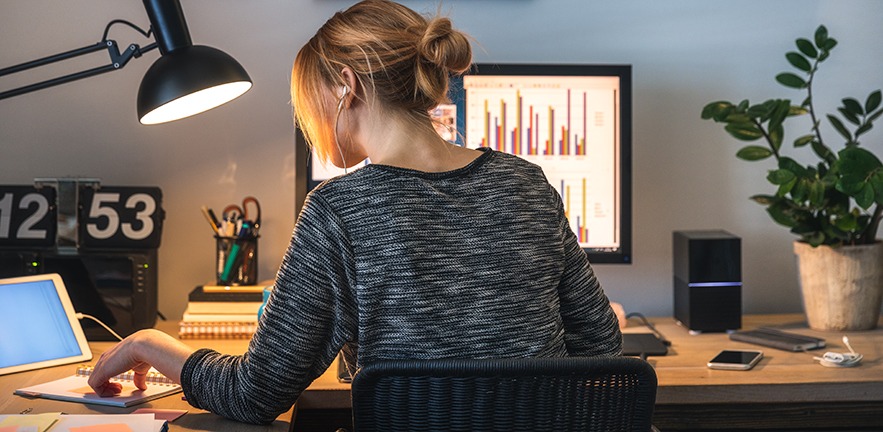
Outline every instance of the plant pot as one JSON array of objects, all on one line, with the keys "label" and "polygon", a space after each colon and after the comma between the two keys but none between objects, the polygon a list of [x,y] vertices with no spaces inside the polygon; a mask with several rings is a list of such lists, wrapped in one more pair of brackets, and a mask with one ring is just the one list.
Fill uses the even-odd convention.
[{"label": "plant pot", "polygon": [[868,245],[832,247],[826,246],[813,247],[803,242],[794,242],[794,252],[797,257],[800,283],[805,311],[809,327],[816,330],[831,331],[842,331],[869,330],[876,327],[880,317],[881,301],[883,297],[883,241]]}]

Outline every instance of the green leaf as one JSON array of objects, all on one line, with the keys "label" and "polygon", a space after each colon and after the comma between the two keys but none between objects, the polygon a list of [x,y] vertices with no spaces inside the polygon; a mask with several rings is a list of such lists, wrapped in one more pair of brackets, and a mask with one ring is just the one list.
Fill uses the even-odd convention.
[{"label": "green leaf", "polygon": [[813,247],[817,247],[825,243],[825,237],[824,233],[820,232],[813,232],[802,237],[805,242],[809,244]]},{"label": "green leaf", "polygon": [[798,138],[794,141],[794,146],[797,147],[802,147],[806,145],[812,141],[815,137],[814,135],[810,134],[806,135],[805,135]]},{"label": "green leaf", "polygon": [[833,225],[837,228],[843,231],[853,231],[858,227],[858,223],[857,219],[853,214],[848,213],[839,217],[838,217],[833,220]]},{"label": "green leaf", "polygon": [[830,38],[826,40],[824,44],[821,48],[826,51],[828,52],[834,48],[837,44],[838,43],[835,39],[831,38]]},{"label": "green leaf", "polygon": [[823,204],[825,196],[825,188],[824,184],[820,181],[813,181],[810,186],[809,196],[809,200],[812,206],[819,207]]},{"label": "green leaf", "polygon": [[748,161],[753,161],[762,160],[768,158],[774,154],[769,148],[758,146],[746,146],[739,150],[736,155],[739,158]]},{"label": "green leaf", "polygon": [[809,171],[793,159],[789,157],[781,157],[778,161],[778,168],[784,170],[792,172],[795,176],[800,177],[808,177]]},{"label": "green leaf", "polygon": [[771,132],[780,127],[785,119],[789,112],[791,107],[790,100],[785,99],[776,101],[772,110],[769,121],[768,128]]},{"label": "green leaf", "polygon": [[749,198],[762,205],[770,205],[777,202],[783,199],[772,195],[755,195]]},{"label": "green leaf", "polygon": [[809,192],[809,185],[806,179],[801,178],[796,181],[793,187],[790,191],[791,195],[796,202],[801,203],[806,200]]},{"label": "green leaf", "polygon": [[873,127],[873,123],[865,123],[865,124],[861,126],[856,130],[855,134],[856,138],[869,130]]},{"label": "green leaf", "polygon": [[857,205],[866,210],[874,203],[874,191],[873,187],[869,184],[865,183],[858,193],[854,197]]},{"label": "green leaf", "polygon": [[792,179],[792,180],[780,185],[776,192],[778,196],[782,196],[783,197],[787,195],[793,189],[797,182],[797,178]]},{"label": "green leaf", "polygon": [[786,58],[790,64],[796,68],[805,72],[811,72],[811,65],[807,58],[801,54],[797,52],[786,52]]},{"label": "green leaf", "polygon": [[867,122],[871,122],[875,120],[883,114],[883,109],[869,115],[866,119]]},{"label": "green leaf", "polygon": [[814,35],[814,39],[816,47],[822,47],[825,43],[828,38],[828,33],[827,29],[824,25],[820,25],[817,29]]},{"label": "green leaf", "polygon": [[827,117],[828,119],[834,127],[847,141],[852,142],[853,138],[849,131],[838,118],[832,115],[828,114]]},{"label": "green leaf", "polygon": [[811,147],[816,154],[818,156],[830,164],[833,164],[837,159],[835,154],[826,146],[817,140],[813,140],[811,143]]},{"label": "green leaf", "polygon": [[802,53],[808,57],[814,59],[818,56],[818,52],[811,42],[809,40],[802,38],[796,40],[796,44],[801,53]]},{"label": "green leaf", "polygon": [[778,124],[775,128],[772,128],[769,132],[769,137],[768,139],[771,145],[777,152],[781,147],[782,143],[784,139],[784,128],[782,124]]},{"label": "green leaf", "polygon": [[780,200],[767,208],[767,211],[774,221],[782,225],[789,227],[793,227],[797,225],[797,221],[789,214],[790,210],[784,202]]},{"label": "green leaf", "polygon": [[749,106],[749,102],[746,98],[745,100],[742,100],[738,105],[736,109],[739,112],[744,112],[747,108]]},{"label": "green leaf", "polygon": [[877,90],[871,93],[868,97],[865,103],[865,112],[870,113],[880,106],[882,96],[881,94],[881,90]]},{"label": "green leaf", "polygon": [[791,106],[788,111],[788,117],[803,115],[807,114],[808,112],[809,111],[802,106]]},{"label": "green leaf", "polygon": [[716,101],[708,104],[702,109],[701,116],[702,119],[714,119],[718,121],[727,115],[733,110],[733,104],[726,101]]},{"label": "green leaf", "polygon": [[842,101],[844,108],[850,112],[856,115],[863,115],[864,111],[862,106],[856,99],[852,98],[844,98]]},{"label": "green leaf", "polygon": [[865,194],[870,194],[870,197],[863,197],[863,199],[873,201],[874,192],[872,187],[869,191],[864,190],[866,186],[870,187],[868,180],[874,173],[883,169],[883,165],[877,157],[869,151],[857,146],[851,146],[843,149],[839,153],[839,159],[835,166],[840,173],[840,177],[836,185],[836,189],[855,198],[858,200],[860,195]]},{"label": "green leaf", "polygon": [[729,134],[737,139],[745,141],[754,141],[763,137],[762,131],[755,125],[751,123],[730,123],[725,126],[725,129]]},{"label": "green leaf", "polygon": [[854,114],[846,109],[841,107],[842,108],[838,108],[838,110],[841,114],[845,118],[850,122],[856,125],[858,125],[861,123],[859,118]]},{"label": "green leaf", "polygon": [[804,79],[792,73],[784,72],[786,73],[781,73],[776,76],[776,80],[781,84],[787,87],[798,89],[806,88],[807,84]]},{"label": "green leaf", "polygon": [[772,184],[777,185],[782,185],[796,179],[796,175],[792,171],[785,169],[778,169],[774,170],[770,170],[767,178]]},{"label": "green leaf", "polygon": [[803,107],[807,107],[811,105],[812,100],[811,96],[807,96],[803,101],[800,106]]},{"label": "green leaf", "polygon": [[869,182],[875,192],[875,200],[877,204],[883,204],[883,170],[877,170],[869,177]]},{"label": "green leaf", "polygon": [[746,115],[752,118],[762,118],[769,117],[770,113],[773,108],[773,104],[769,103],[773,100],[769,100],[761,104],[752,105],[745,110]]},{"label": "green leaf", "polygon": [[752,123],[752,117],[746,114],[742,113],[731,113],[726,116],[723,120],[728,123]]}]

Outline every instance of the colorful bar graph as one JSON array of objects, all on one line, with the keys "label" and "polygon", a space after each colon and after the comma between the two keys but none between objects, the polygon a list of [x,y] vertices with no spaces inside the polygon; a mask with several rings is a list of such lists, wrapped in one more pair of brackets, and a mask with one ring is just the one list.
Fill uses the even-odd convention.
[{"label": "colorful bar graph", "polygon": [[[587,137],[589,117],[586,91],[581,92],[582,102],[579,107],[579,115],[574,119],[574,110],[570,89],[566,89],[566,103],[563,110],[564,116],[560,125],[556,128],[557,109],[551,105],[539,106],[528,104],[525,111],[523,94],[517,90],[511,101],[501,97],[498,101],[484,99],[484,134],[480,139],[480,145],[516,155],[567,155],[587,156],[586,136]],[[548,136],[544,148],[540,152],[539,125],[542,120],[539,111],[545,111]],[[489,106],[499,101],[499,113],[492,113]],[[573,129],[574,120],[582,125],[581,134]],[[515,117],[509,119],[511,113]]]}]

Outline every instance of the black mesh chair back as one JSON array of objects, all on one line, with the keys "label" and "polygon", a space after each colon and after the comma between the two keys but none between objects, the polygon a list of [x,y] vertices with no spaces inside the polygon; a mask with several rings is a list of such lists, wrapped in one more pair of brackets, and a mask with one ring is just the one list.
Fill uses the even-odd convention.
[{"label": "black mesh chair back", "polygon": [[356,374],[352,384],[353,421],[355,432],[394,431],[578,431],[614,432],[619,431],[650,431],[657,384],[655,371],[645,360],[628,357],[602,358],[571,358],[554,358],[457,360],[387,360],[368,365]]}]

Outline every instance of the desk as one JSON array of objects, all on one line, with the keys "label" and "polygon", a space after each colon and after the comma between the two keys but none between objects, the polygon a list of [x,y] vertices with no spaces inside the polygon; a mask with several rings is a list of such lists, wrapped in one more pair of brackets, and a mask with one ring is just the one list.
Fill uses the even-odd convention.
[{"label": "desk", "polygon": [[[743,329],[750,329],[762,326],[773,326],[787,331],[824,338],[828,344],[825,349],[794,353],[730,340],[725,333],[691,335],[670,318],[651,319],[660,332],[673,343],[669,355],[647,359],[656,368],[659,383],[654,423],[660,430],[719,429],[791,429],[857,430],[861,428],[883,429],[883,338],[883,328],[866,332],[849,333],[850,343],[856,351],[865,355],[862,364],[854,368],[825,368],[811,358],[826,351],[849,352],[841,340],[843,333],[808,330],[803,315],[755,315],[743,317]],[[725,349],[762,349],[765,358],[751,371],[728,371],[707,369],[704,364],[720,350]],[[640,330],[637,325],[627,331]]]},{"label": "desk", "polygon": [[[663,431],[684,430],[739,429],[858,430],[862,428],[883,429],[883,339],[883,322],[879,330],[849,333],[851,345],[865,356],[861,367],[842,369],[821,367],[811,357],[826,350],[810,353],[793,353],[762,347],[765,358],[751,371],[708,370],[704,364],[721,349],[758,349],[753,345],[729,340],[726,334],[718,333],[691,335],[670,318],[650,319],[672,343],[669,356],[648,358],[656,369],[659,383],[654,424]],[[130,408],[118,408],[9,396],[17,388],[40,383],[73,374],[75,364],[0,377],[0,413],[17,413],[32,406],[35,412],[63,411],[70,413],[127,413],[138,407],[189,409],[189,413],[170,424],[171,430],[282,431],[288,429],[293,417],[293,411],[286,412],[270,426],[254,426],[231,421],[191,407],[178,394]],[[299,399],[295,431],[330,430],[346,425],[350,408],[349,386],[338,383],[335,364],[314,382]],[[743,317],[743,329],[771,326],[826,339],[829,351],[847,351],[841,340],[842,333],[812,331],[807,329],[802,315],[760,315]],[[209,346],[225,353],[237,354],[243,352],[247,344],[245,340],[185,340],[192,347]],[[111,346],[111,342],[91,342],[95,359]],[[156,327],[171,334],[176,333],[176,322],[161,322]],[[643,327],[636,324],[625,331],[644,331]]]}]

